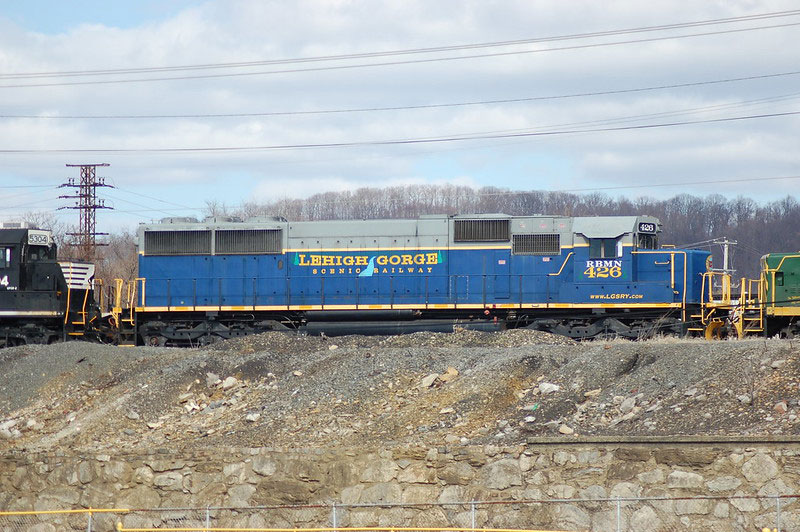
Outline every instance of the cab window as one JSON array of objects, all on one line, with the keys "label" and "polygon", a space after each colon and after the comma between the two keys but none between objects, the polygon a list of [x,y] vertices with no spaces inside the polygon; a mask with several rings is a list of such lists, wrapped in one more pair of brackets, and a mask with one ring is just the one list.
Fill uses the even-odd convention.
[{"label": "cab window", "polygon": [[589,251],[590,259],[611,258],[617,258],[617,239],[611,238],[596,238],[594,239],[590,239],[590,247]]},{"label": "cab window", "polygon": [[8,247],[0,247],[0,268],[7,268],[11,266],[12,254],[12,248]]},{"label": "cab window", "polygon": [[640,249],[658,249],[658,239],[656,234],[650,234],[638,233],[637,246]]},{"label": "cab window", "polygon": [[784,273],[782,272],[776,272],[775,275],[775,282],[777,286],[784,286]]}]

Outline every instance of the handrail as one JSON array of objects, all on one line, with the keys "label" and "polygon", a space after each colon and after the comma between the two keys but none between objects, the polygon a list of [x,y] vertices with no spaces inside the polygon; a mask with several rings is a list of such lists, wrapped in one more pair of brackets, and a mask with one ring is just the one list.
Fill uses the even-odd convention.
[{"label": "handrail", "polygon": [[557,273],[549,273],[548,276],[560,276],[564,268],[569,260],[574,254],[574,252],[569,252],[561,266],[561,267]]},{"label": "handrail", "polygon": [[[732,302],[731,293],[731,275],[725,272],[715,271],[708,271],[703,273],[703,285],[701,293],[701,300],[705,303],[705,297],[706,279],[708,286],[708,303],[716,303],[724,305],[728,305]],[[719,277],[722,289],[722,298],[718,301],[713,300],[713,280]]]},{"label": "handrail", "polygon": [[38,515],[78,514],[111,513],[130,513],[132,510],[125,508],[107,508],[101,509],[90,508],[86,509],[56,510],[40,510],[18,511],[0,511],[0,516]]},{"label": "handrail", "polygon": [[145,292],[146,278],[141,277],[137,277],[134,282],[136,286],[134,286],[132,297],[135,298],[136,291],[136,287],[140,281],[141,283],[141,302],[142,306],[145,306],[146,302]]}]

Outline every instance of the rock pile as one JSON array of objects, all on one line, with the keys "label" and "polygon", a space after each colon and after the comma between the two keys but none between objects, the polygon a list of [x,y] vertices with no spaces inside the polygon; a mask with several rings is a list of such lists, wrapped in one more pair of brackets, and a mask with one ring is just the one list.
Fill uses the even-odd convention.
[{"label": "rock pile", "polygon": [[123,348],[82,343],[9,348],[0,352],[0,448],[10,450],[48,450],[61,447],[97,452],[160,448],[195,449],[223,446],[253,447],[342,446],[517,444],[539,436],[571,438],[584,435],[797,434],[800,429],[800,359],[792,340],[756,340],[717,342],[664,340],[577,343],[544,333],[522,330],[499,333],[461,331],[452,334],[422,333],[391,337],[314,338],[272,333],[222,342],[205,349]]}]

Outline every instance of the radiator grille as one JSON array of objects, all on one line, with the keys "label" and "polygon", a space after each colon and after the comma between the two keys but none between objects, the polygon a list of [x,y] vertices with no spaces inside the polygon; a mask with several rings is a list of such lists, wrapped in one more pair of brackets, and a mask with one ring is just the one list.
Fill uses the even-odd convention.
[{"label": "radiator grille", "polygon": [[513,235],[513,253],[519,255],[556,255],[560,254],[560,234],[556,233],[547,233],[545,234],[517,234]]},{"label": "radiator grille", "polygon": [[217,230],[215,233],[215,254],[241,254],[262,253],[278,254],[282,252],[282,233],[280,229],[272,229],[262,230]]},{"label": "radiator grille", "polygon": [[454,242],[504,242],[510,240],[510,220],[482,219],[477,220],[456,220],[455,225]]},{"label": "radiator grille", "polygon": [[211,254],[211,231],[207,230],[201,230],[199,231],[146,231],[144,234],[144,255],[180,255]]}]

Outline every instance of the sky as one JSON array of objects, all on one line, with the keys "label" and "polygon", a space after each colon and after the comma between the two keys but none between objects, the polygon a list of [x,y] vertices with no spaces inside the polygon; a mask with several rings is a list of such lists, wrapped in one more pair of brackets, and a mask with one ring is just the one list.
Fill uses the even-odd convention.
[{"label": "sky", "polygon": [[67,164],[109,163],[97,172],[111,187],[98,189],[98,197],[113,209],[98,211],[98,231],[124,229],[167,216],[201,216],[209,200],[233,209],[244,203],[306,197],[318,192],[413,184],[452,184],[520,190],[565,190],[618,196],[667,198],[677,194],[744,196],[766,203],[794,193],[800,178],[800,71],[795,44],[800,36],[800,11],[791,0],[642,1],[538,0],[393,0],[45,1],[0,1],[0,195],[0,221],[13,221],[32,211],[53,212],[66,222],[77,222],[70,189],[57,187],[80,174]]}]

